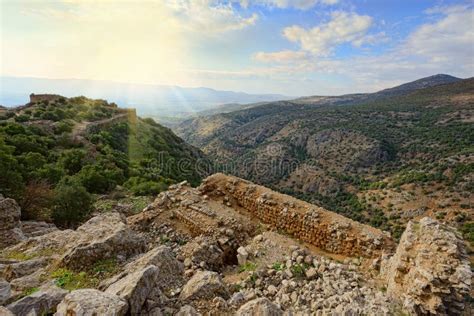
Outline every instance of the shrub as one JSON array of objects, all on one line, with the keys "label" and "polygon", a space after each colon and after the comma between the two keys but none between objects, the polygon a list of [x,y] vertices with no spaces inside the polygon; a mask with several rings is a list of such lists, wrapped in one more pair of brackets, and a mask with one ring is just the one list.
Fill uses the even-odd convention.
[{"label": "shrub", "polygon": [[50,209],[52,205],[54,197],[54,193],[50,186],[46,181],[42,180],[30,182],[25,188],[22,198],[19,200],[22,211],[21,214],[23,220],[50,220],[51,214]]},{"label": "shrub", "polygon": [[55,193],[54,206],[52,215],[55,223],[60,226],[72,226],[79,223],[85,219],[92,209],[92,197],[86,190],[84,187],[72,181],[63,181],[68,183],[62,183],[56,188]]}]

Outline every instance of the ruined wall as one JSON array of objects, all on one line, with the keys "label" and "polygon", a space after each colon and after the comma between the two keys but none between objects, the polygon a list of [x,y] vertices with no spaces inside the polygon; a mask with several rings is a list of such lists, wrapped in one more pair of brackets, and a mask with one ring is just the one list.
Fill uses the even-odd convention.
[{"label": "ruined wall", "polygon": [[30,103],[37,103],[43,101],[53,101],[63,97],[62,96],[53,94],[32,94],[34,93],[30,94]]},{"label": "ruined wall", "polygon": [[234,177],[221,174],[214,174],[203,181],[200,190],[208,195],[219,196],[226,196],[236,203],[261,220],[277,229],[282,230],[304,241],[312,244],[328,252],[350,256],[377,257],[383,253],[392,252],[395,246],[393,241],[381,231],[372,227],[364,225],[319,207],[273,191],[262,186],[255,185],[247,181]]}]

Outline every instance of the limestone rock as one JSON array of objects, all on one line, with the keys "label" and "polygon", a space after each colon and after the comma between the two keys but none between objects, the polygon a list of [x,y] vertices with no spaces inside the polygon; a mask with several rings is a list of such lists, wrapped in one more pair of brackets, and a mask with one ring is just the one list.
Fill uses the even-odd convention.
[{"label": "limestone rock", "polygon": [[116,275],[110,279],[106,280],[101,284],[101,288],[106,288],[127,275],[143,269],[148,266],[153,265],[159,269],[160,273],[160,277],[156,281],[156,285],[163,291],[167,291],[172,287],[177,286],[181,286],[183,282],[183,275],[184,271],[183,264],[176,259],[170,247],[160,246],[149,251],[125,266],[122,273]]},{"label": "limestone rock", "polygon": [[0,315],[3,316],[15,316],[11,311],[4,307],[0,306]]},{"label": "limestone rock", "polygon": [[186,306],[182,306],[179,311],[176,315],[177,316],[200,316],[201,314],[196,311],[193,307],[189,305],[184,305]]},{"label": "limestone rock", "polygon": [[48,284],[43,286],[36,292],[23,298],[8,305],[7,308],[16,315],[39,315],[46,314],[52,312],[55,308],[67,294],[67,291],[60,288],[53,284]]},{"label": "limestone rock", "polygon": [[156,266],[151,265],[134,273],[128,275],[110,286],[105,292],[116,295],[128,302],[129,308],[129,312],[133,315],[140,314],[142,311],[151,309],[156,306],[145,306],[146,301],[149,299],[156,303],[156,302],[161,303],[163,295],[160,290],[156,287],[156,280],[160,277],[159,270]]},{"label": "limestone rock", "polygon": [[7,282],[7,281],[0,279],[0,304],[3,304],[10,298],[11,294],[11,288],[10,283]]},{"label": "limestone rock", "polygon": [[404,307],[411,312],[418,314],[457,315],[461,313],[465,304],[464,296],[470,292],[472,274],[463,241],[452,228],[445,226],[433,219],[426,217],[417,222],[411,221],[403,234],[396,252],[391,258],[382,262],[381,273],[387,284],[387,293],[393,297],[402,300]]},{"label": "limestone rock", "polygon": [[276,316],[283,315],[283,312],[278,306],[274,304],[266,298],[259,298],[248,302],[245,304],[238,310],[236,315],[241,316]]},{"label": "limestone rock", "polygon": [[102,315],[108,315],[121,316],[126,314],[128,308],[128,304],[114,294],[106,293],[93,289],[82,289],[73,291],[66,295],[59,305],[57,307],[57,311],[54,316],[67,316],[72,315],[79,316]]},{"label": "limestone rock", "polygon": [[0,249],[13,245],[23,240],[26,238],[22,232],[20,224],[21,210],[16,201],[10,198],[6,198],[0,197]]},{"label": "limestone rock", "polygon": [[249,255],[248,252],[245,247],[239,247],[237,250],[237,256],[238,264],[241,265],[247,264],[246,263]]},{"label": "limestone rock", "polygon": [[9,281],[15,279],[32,274],[36,271],[44,267],[48,264],[48,260],[45,258],[38,258],[29,260],[22,261],[10,264],[4,266],[0,273],[0,275]]},{"label": "limestone rock", "polygon": [[106,258],[111,258],[119,256],[129,257],[140,253],[145,250],[145,243],[142,237],[135,233],[127,226],[123,217],[118,213],[102,214],[91,219],[77,229],[76,232],[81,236],[75,245],[72,246],[61,258],[61,265],[74,269],[80,269],[91,265],[97,261]]},{"label": "limestone rock", "polygon": [[179,298],[184,301],[202,298],[210,299],[219,296],[226,298],[228,298],[229,294],[219,275],[217,273],[209,271],[200,271],[193,276],[184,287],[181,293]]}]

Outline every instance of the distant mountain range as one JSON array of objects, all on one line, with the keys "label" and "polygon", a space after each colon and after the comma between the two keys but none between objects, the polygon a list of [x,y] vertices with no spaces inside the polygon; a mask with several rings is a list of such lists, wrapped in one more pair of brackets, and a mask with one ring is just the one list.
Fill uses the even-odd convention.
[{"label": "distant mountain range", "polygon": [[290,99],[286,96],[277,94],[249,94],[241,92],[227,91],[221,91],[208,88],[187,88],[175,86],[156,85],[134,84],[105,81],[74,79],[52,79],[17,77],[0,77],[0,105],[9,106],[15,106],[28,102],[30,93],[44,93],[59,94],[68,97],[83,95],[93,98],[99,98],[114,102],[124,107],[131,107],[136,108],[139,115],[156,117],[161,116],[176,116],[189,115],[196,112],[212,109],[218,105],[232,103],[237,103],[241,104]]}]

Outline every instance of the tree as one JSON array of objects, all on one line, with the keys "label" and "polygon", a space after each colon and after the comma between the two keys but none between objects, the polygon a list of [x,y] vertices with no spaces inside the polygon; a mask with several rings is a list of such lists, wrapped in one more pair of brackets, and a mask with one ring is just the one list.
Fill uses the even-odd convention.
[{"label": "tree", "polygon": [[55,195],[54,206],[52,215],[55,223],[59,226],[65,226],[67,227],[76,225],[85,219],[91,211],[92,207],[92,197],[86,190],[84,187],[72,181],[65,180],[55,189]]},{"label": "tree", "polygon": [[81,149],[70,149],[68,150],[64,150],[61,154],[60,158],[59,159],[59,164],[66,170],[69,175],[72,175],[80,171],[84,164],[85,159],[86,155],[86,151]]},{"label": "tree", "polygon": [[23,180],[20,169],[20,165],[12,154],[13,150],[13,147],[7,146],[3,143],[2,139],[0,137],[0,194],[10,197],[14,198],[18,198],[23,190],[24,186]]}]

